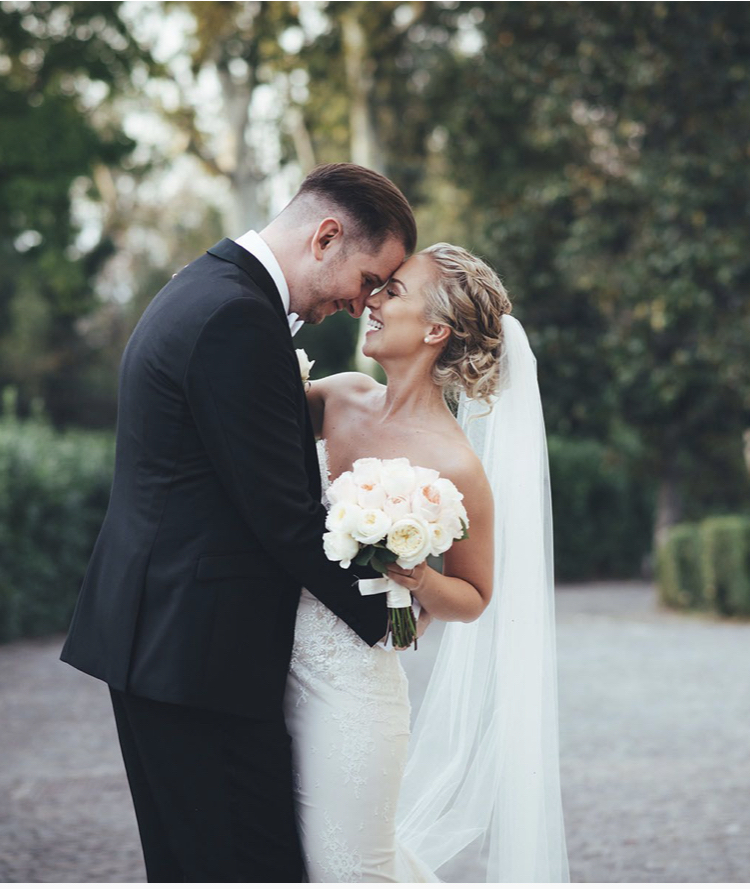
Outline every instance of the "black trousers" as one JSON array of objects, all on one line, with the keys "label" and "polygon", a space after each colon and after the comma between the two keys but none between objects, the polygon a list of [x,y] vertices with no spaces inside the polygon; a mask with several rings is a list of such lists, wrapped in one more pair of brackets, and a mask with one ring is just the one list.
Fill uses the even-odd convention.
[{"label": "black trousers", "polygon": [[145,699],[110,689],[121,747],[136,813],[149,882],[302,882],[303,868],[294,817],[290,740],[280,715],[278,722],[263,721]]}]

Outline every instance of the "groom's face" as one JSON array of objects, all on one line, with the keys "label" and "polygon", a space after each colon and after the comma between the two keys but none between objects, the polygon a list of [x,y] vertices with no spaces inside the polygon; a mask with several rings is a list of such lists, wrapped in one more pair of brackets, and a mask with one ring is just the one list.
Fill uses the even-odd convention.
[{"label": "groom's face", "polygon": [[318,265],[317,274],[311,277],[303,305],[296,310],[302,319],[309,323],[318,323],[341,308],[345,309],[354,317],[359,318],[364,310],[367,297],[386,282],[394,271],[403,263],[405,256],[404,246],[398,238],[390,237],[378,248],[374,248],[365,243],[347,245],[343,240],[339,245],[334,242],[325,247],[329,254],[323,256]]}]

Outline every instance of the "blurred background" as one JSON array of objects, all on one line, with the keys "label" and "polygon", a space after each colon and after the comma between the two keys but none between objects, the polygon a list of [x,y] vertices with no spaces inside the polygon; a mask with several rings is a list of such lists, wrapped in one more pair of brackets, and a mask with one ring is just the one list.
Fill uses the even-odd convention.
[{"label": "blurred background", "polygon": [[[319,162],[354,161],[388,174],[416,209],[421,246],[452,240],[482,255],[501,273],[535,350],[548,431],[555,519],[562,784],[574,882],[750,881],[750,831],[747,727],[750,705],[750,4],[715,2],[1,2],[0,9],[0,631],[0,730],[0,879],[8,881],[132,881],[144,878],[132,811],[104,686],[58,662],[61,641],[106,506],[112,474],[117,372],[121,351],[145,306],[171,275],[221,238],[263,226],[292,196],[304,175]],[[341,312],[295,340],[316,360],[316,376],[358,367],[358,324]],[[417,702],[429,672],[431,637],[406,664]]]},{"label": "blurred background", "polygon": [[[538,358],[553,473],[558,579],[635,578],[660,570],[662,598],[675,606],[708,607],[726,613],[750,613],[748,476],[750,383],[750,269],[748,169],[750,158],[750,5],[742,3],[206,2],[6,2],[0,3],[0,384],[3,395],[0,453],[0,639],[64,628],[109,493],[118,357],[143,308],[172,274],[218,240],[260,226],[280,210],[315,163],[352,160],[392,176],[416,208],[422,247],[440,239],[457,242],[485,257],[503,276]],[[356,366],[357,323],[341,313],[321,326],[298,335],[322,375]]]}]

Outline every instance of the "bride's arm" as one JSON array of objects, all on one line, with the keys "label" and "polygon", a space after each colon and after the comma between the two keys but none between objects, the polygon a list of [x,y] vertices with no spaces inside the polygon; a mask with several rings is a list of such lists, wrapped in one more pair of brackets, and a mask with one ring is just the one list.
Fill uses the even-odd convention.
[{"label": "bride's arm", "polygon": [[389,573],[398,582],[409,588],[434,618],[445,621],[473,621],[481,615],[491,598],[494,561],[493,530],[493,501],[492,494],[481,464],[466,466],[450,474],[451,478],[462,493],[470,524],[468,539],[454,543],[444,556],[443,575],[424,563],[409,572],[394,564]]},{"label": "bride's arm", "polygon": [[326,406],[327,401],[336,408],[336,399],[344,404],[347,396],[358,396],[374,384],[373,380],[365,374],[350,372],[346,372],[329,376],[309,383],[305,389],[315,437],[319,438],[323,435]]},{"label": "bride's arm", "polygon": [[322,380],[310,381],[306,388],[306,395],[315,437],[320,438],[322,434],[325,403],[326,382],[328,378],[323,378]]}]

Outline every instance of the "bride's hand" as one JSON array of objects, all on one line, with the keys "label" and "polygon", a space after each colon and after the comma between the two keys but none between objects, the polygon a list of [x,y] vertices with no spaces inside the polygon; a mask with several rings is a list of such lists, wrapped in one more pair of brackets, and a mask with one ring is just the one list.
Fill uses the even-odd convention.
[{"label": "bride's hand", "polygon": [[413,569],[403,569],[395,563],[391,563],[388,568],[388,576],[396,582],[410,590],[413,594],[417,595],[425,580],[428,567],[426,562],[422,562]]}]

